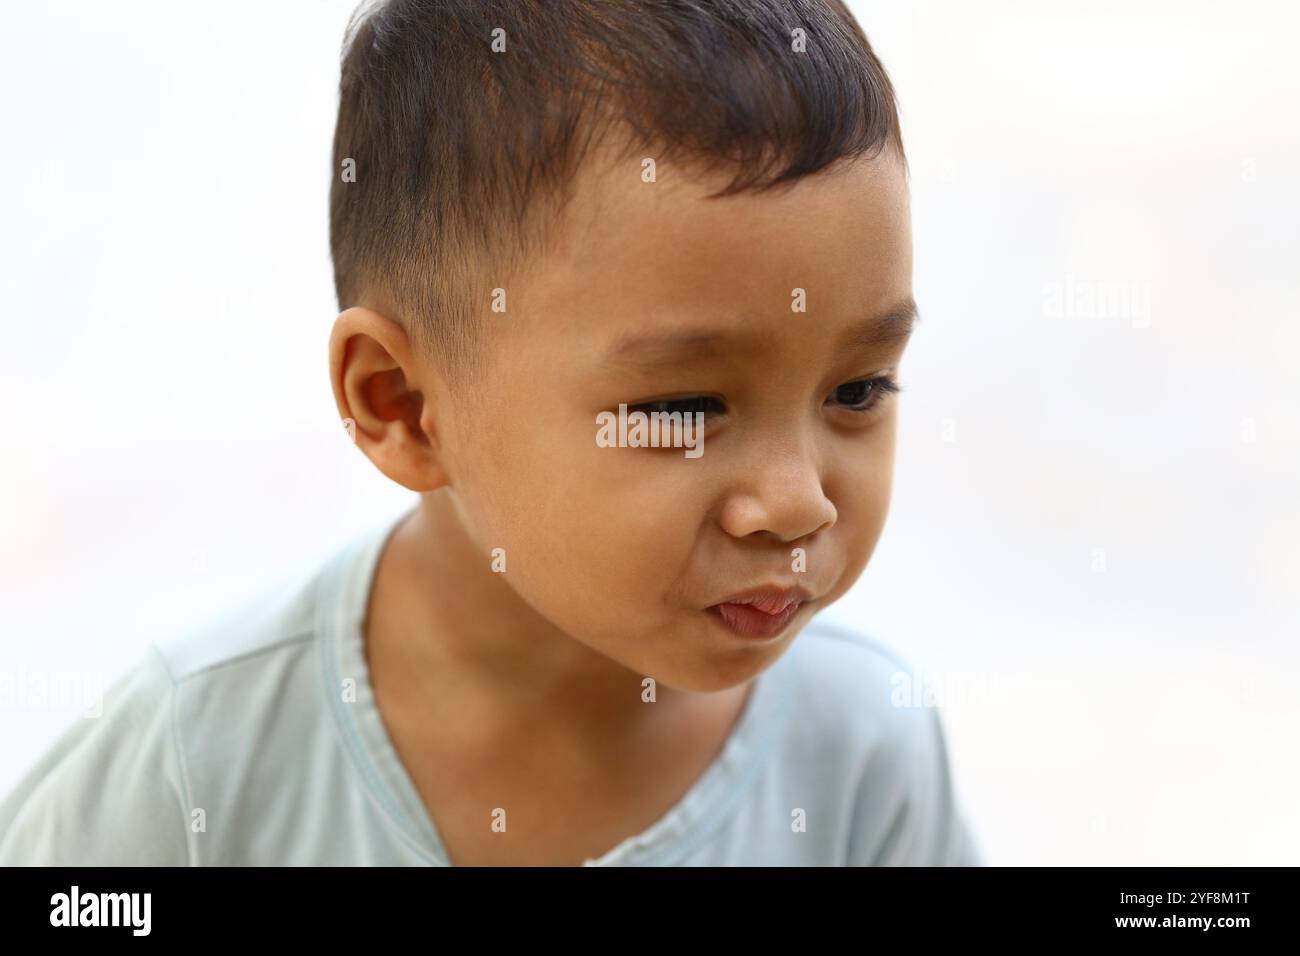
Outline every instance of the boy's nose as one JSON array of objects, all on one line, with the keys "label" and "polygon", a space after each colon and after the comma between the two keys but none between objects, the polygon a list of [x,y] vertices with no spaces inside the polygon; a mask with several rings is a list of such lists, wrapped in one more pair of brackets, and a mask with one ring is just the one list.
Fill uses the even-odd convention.
[{"label": "boy's nose", "polygon": [[801,448],[792,443],[784,443],[779,447],[773,447],[758,461],[749,465],[724,504],[720,522],[724,530],[734,537],[741,538],[765,531],[784,543],[795,542],[832,526],[837,518],[837,509],[825,493],[820,466],[811,448]]}]

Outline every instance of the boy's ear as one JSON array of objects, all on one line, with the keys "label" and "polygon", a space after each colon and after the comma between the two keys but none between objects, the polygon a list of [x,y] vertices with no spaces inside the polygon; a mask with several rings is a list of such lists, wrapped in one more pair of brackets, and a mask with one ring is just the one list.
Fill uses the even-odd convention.
[{"label": "boy's ear", "polygon": [[449,483],[440,461],[436,434],[428,433],[422,423],[433,420],[420,387],[420,374],[429,372],[418,363],[407,334],[397,323],[371,308],[350,307],[337,316],[329,340],[330,379],[340,417],[355,443],[380,471],[397,483],[415,492],[433,491]]}]

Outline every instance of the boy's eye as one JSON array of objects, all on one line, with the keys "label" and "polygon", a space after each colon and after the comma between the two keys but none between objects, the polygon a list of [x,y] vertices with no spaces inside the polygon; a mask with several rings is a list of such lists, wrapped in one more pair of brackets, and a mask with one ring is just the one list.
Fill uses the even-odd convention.
[{"label": "boy's eye", "polygon": [[670,413],[679,412],[684,416],[689,414],[702,413],[707,417],[726,411],[724,406],[718,399],[708,396],[694,396],[689,398],[661,400],[629,406],[628,411],[641,411],[647,414],[656,413]]},{"label": "boy's eye", "polygon": [[[874,410],[889,394],[899,392],[902,388],[888,375],[875,378],[857,380],[840,385],[828,401],[834,400],[847,410],[862,413]],[[629,406],[627,410],[648,413],[679,413],[683,415],[704,414],[706,418],[726,412],[725,405],[719,400],[710,396],[693,396],[688,398],[659,400]]]},{"label": "boy's eye", "polygon": [[840,385],[833,394],[832,398],[843,405],[847,410],[858,412],[867,412],[872,410],[890,394],[900,391],[900,387],[891,377],[883,376],[877,378],[858,380]]}]

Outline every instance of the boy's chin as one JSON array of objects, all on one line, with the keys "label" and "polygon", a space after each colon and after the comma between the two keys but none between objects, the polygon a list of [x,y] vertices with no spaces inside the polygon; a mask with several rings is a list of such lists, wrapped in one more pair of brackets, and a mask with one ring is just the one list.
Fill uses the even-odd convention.
[{"label": "boy's chin", "polygon": [[719,618],[719,612],[713,609],[695,612],[694,619],[684,624],[679,632],[671,659],[666,652],[642,666],[656,668],[645,675],[655,678],[657,685],[683,691],[706,693],[725,691],[751,681],[779,658],[811,617],[811,608],[802,608],[773,634],[737,633],[732,623]]}]

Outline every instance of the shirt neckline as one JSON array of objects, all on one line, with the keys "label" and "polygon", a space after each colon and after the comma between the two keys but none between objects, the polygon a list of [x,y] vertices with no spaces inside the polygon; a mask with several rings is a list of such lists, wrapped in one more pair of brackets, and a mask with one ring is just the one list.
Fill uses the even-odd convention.
[{"label": "shirt neckline", "polygon": [[[451,865],[439,834],[386,729],[376,705],[364,652],[363,626],[379,558],[390,537],[418,505],[362,531],[340,550],[323,573],[317,598],[316,622],[324,693],[344,745],[368,791],[408,845],[425,860],[436,865]],[[793,666],[788,652],[754,678],[745,707],[718,755],[673,806],[648,828],[625,839],[599,857],[587,859],[582,866],[637,865],[667,865],[687,855],[723,822],[761,769],[789,712],[791,701],[789,669]]]}]

